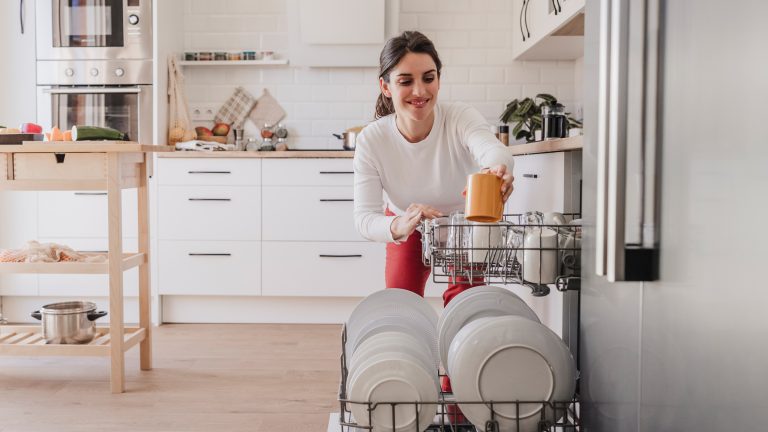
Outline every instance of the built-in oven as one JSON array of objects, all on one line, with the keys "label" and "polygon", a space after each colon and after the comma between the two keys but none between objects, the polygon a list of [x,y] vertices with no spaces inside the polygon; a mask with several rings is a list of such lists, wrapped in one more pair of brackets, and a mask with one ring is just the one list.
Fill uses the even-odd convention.
[{"label": "built-in oven", "polygon": [[36,0],[37,60],[109,59],[152,59],[152,17],[150,0]]},{"label": "built-in oven", "polygon": [[152,143],[153,107],[152,103],[151,62],[123,61],[78,61],[74,62],[45,62],[46,68],[38,68],[37,105],[37,122],[47,129],[56,126],[60,129],[65,130],[77,125],[109,127],[128,134],[130,140],[146,143]]}]

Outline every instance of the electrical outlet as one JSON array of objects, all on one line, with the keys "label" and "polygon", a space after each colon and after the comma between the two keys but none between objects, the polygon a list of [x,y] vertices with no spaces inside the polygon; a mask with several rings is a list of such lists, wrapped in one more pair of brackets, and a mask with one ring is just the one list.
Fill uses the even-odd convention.
[{"label": "electrical outlet", "polygon": [[213,121],[215,115],[218,110],[218,106],[211,104],[195,104],[190,107],[190,113],[192,121]]}]

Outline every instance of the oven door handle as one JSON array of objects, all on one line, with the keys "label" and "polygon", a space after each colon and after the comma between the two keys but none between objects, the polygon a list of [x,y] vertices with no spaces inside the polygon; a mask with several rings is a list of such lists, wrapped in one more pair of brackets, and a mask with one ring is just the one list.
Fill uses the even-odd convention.
[{"label": "oven door handle", "polygon": [[56,94],[137,94],[141,92],[141,89],[137,87],[121,87],[117,88],[113,87],[107,87],[103,88],[59,88],[43,89],[43,93]]}]

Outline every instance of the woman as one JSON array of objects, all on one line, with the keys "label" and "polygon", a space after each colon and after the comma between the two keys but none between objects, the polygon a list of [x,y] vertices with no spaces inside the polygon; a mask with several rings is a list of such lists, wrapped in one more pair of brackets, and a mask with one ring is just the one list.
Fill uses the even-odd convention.
[{"label": "woman", "polygon": [[[463,192],[467,175],[480,171],[488,171],[501,177],[504,202],[513,190],[513,157],[506,147],[492,134],[487,123],[477,110],[465,104],[439,104],[437,99],[440,86],[441,62],[432,42],[420,32],[406,31],[401,35],[390,39],[381,52],[379,81],[381,93],[376,104],[376,121],[368,125],[357,138],[354,162],[354,215],[356,227],[362,236],[372,241],[387,242],[385,277],[386,287],[407,289],[422,296],[431,268],[422,264],[421,234],[416,229],[422,220],[439,217],[464,208]],[[483,282],[464,280],[452,280],[443,296],[444,304],[465,289]]]}]

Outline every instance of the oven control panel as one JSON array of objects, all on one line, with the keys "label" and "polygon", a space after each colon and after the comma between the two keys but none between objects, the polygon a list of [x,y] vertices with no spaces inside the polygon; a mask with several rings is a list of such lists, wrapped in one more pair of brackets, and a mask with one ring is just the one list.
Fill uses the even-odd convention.
[{"label": "oven control panel", "polygon": [[125,85],[152,84],[152,60],[74,60],[72,61],[45,61],[46,66],[37,68],[37,85]]}]

